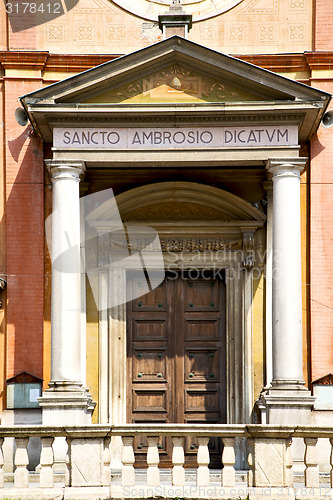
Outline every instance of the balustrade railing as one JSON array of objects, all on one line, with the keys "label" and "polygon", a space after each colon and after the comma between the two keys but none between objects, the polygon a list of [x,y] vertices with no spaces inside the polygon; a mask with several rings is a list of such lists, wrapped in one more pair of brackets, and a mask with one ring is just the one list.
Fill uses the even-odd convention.
[{"label": "balustrade railing", "polygon": [[[269,499],[280,498],[282,494],[289,498],[314,498],[314,493],[321,498],[333,494],[333,427],[252,425],[156,424],[126,424],[113,426],[97,425],[81,427],[14,426],[10,427],[0,426],[0,498],[50,498],[51,491],[59,498],[140,498],[166,495],[161,488],[165,475],[160,466],[160,438],[172,438],[172,467],[168,489],[168,497],[217,498],[250,497],[269,488]],[[39,437],[41,441],[40,463],[38,467],[39,486],[32,482],[28,467],[29,462],[28,443],[31,437]],[[185,438],[194,438],[198,442],[195,472],[195,484],[188,490]],[[245,484],[237,485],[236,450],[240,439],[246,440],[248,452],[248,468]],[[304,484],[295,486],[294,474],[293,440],[302,441],[304,448]],[[54,446],[56,438],[66,438],[67,446],[62,483],[56,480]],[[223,444],[222,459],[222,470],[214,472],[213,480],[210,465],[209,442],[210,438],[220,438]],[[122,468],[119,481],[110,466],[111,461],[110,444],[114,436],[120,436],[122,440]],[[134,437],[145,438],[147,443],[146,467],[144,475],[135,468]],[[7,460],[5,443],[8,438],[15,439],[14,474],[4,473],[4,466]],[[327,455],[326,474],[320,474],[319,465],[323,458],[318,451],[319,442],[324,440],[331,453]],[[215,484],[215,496],[212,488]]]}]

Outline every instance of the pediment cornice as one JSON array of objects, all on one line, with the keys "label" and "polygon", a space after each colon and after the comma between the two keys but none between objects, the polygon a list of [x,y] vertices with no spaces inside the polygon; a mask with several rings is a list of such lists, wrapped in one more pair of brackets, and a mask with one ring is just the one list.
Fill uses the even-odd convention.
[{"label": "pediment cornice", "polygon": [[[76,120],[105,123],[120,122],[145,123],[146,115],[148,124],[152,118],[157,123],[168,122],[168,115],[174,117],[175,121],[185,123],[200,119],[202,123],[215,122],[242,123],[269,122],[273,116],[275,121],[295,120],[299,127],[300,140],[305,141],[315,132],[328,105],[331,95],[281,76],[239,59],[220,53],[179,37],[175,36],[126,56],[120,57],[67,79],[21,97],[21,101],[26,110],[33,125],[46,142],[51,142],[53,125],[60,119],[74,124]],[[211,78],[226,85],[230,90],[233,86],[239,90],[240,101],[228,102],[228,96],[222,96],[219,102],[155,104],[129,104],[101,102],[86,102],[96,99],[96,96],[107,95],[118,87],[164,70],[173,65],[177,65],[204,78]],[[246,95],[249,100],[242,101],[241,97]],[[285,117],[292,114],[293,118]],[[257,99],[251,100],[251,95]]]}]

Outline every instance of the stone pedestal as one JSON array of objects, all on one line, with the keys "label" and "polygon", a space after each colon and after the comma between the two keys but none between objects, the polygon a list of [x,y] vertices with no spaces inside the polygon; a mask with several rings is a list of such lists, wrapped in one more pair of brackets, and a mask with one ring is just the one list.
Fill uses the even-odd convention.
[{"label": "stone pedestal", "polygon": [[262,419],[262,423],[282,425],[311,425],[311,411],[313,407],[315,398],[311,394],[305,387],[287,388],[271,385],[273,386],[269,388],[262,393],[259,400],[259,408],[261,409]]},{"label": "stone pedestal", "polygon": [[172,36],[177,35],[182,37],[187,38],[188,33],[192,27],[192,15],[186,14],[179,2],[174,1],[170,6],[168,11],[164,14],[159,15],[159,27],[163,34],[164,39],[168,38]]},{"label": "stone pedestal", "polygon": [[50,381],[48,390],[47,388],[42,397],[39,399],[39,403],[42,408],[42,421],[43,425],[79,425],[83,426],[91,423],[91,417],[96,403],[94,403],[91,396],[86,388],[82,387],[82,384],[65,381],[58,382]]}]

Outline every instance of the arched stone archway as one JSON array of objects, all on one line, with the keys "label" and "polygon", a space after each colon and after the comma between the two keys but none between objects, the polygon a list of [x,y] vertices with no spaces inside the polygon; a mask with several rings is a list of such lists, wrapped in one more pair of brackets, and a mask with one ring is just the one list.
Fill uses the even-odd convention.
[{"label": "arched stone archway", "polygon": [[[211,209],[207,219],[225,221],[231,220],[264,222],[267,218],[262,212],[241,198],[224,190],[205,184],[201,184],[193,182],[187,182],[176,181],[172,182],[160,182],[138,187],[124,192],[116,196],[116,200],[119,212],[123,220],[144,220],[144,212],[138,216],[138,211],[142,212],[147,211],[147,216],[150,215],[148,208],[159,205],[161,218],[163,218],[163,205],[167,204],[191,206],[200,208],[201,213],[199,218],[203,219],[207,214],[206,209]],[[111,220],[115,216],[110,209],[109,201],[106,202],[90,213],[88,219],[90,221],[104,221]],[[188,218],[186,214],[181,218],[194,220],[194,215],[199,212],[187,210]],[[154,218],[158,217],[159,213],[157,211]],[[171,212],[168,218],[171,220]]]}]

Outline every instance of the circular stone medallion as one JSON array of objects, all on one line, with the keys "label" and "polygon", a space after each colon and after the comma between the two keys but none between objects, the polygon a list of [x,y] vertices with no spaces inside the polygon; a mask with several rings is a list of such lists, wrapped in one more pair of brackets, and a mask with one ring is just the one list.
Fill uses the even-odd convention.
[{"label": "circular stone medallion", "polygon": [[[242,2],[244,0],[183,0],[179,3],[187,14],[192,14],[193,18],[193,22],[204,20],[223,13],[229,10]],[[167,13],[169,6],[174,2],[171,0],[111,0],[116,4],[125,10],[142,18],[153,21],[158,21],[158,15]]]}]

